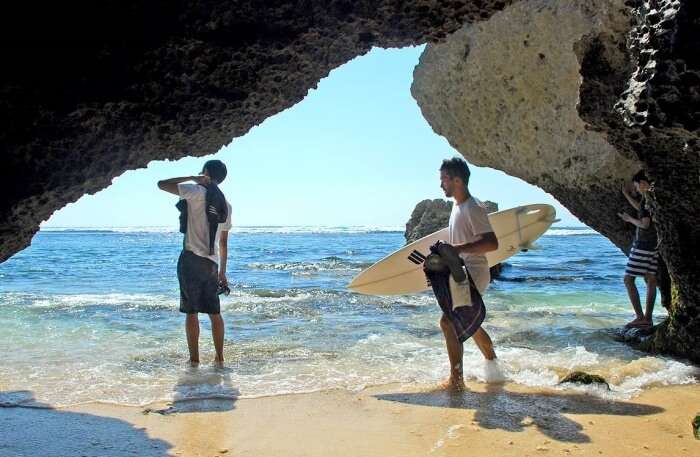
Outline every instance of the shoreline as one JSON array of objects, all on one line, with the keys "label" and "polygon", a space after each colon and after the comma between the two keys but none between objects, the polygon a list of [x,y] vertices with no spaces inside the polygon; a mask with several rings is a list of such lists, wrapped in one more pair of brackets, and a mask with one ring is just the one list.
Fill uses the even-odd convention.
[{"label": "shoreline", "polygon": [[6,455],[193,456],[233,455],[250,456],[346,456],[411,456],[415,455],[460,456],[474,453],[485,456],[565,455],[668,456],[700,455],[700,440],[694,440],[690,421],[700,410],[700,385],[652,387],[630,401],[610,401],[579,393],[528,387],[516,384],[492,385],[468,382],[468,392],[453,394],[440,390],[413,389],[400,385],[378,386],[355,392],[340,389],[252,398],[197,400],[155,403],[145,407],[125,406],[106,403],[89,403],[54,409],[23,407],[0,408],[0,420],[5,432],[0,440],[0,455]]}]

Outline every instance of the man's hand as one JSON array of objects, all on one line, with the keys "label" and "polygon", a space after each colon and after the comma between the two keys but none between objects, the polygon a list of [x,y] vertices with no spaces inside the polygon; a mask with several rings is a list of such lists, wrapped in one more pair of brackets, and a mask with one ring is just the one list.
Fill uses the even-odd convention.
[{"label": "man's hand", "polygon": [[218,280],[220,284],[220,285],[227,286],[228,286],[228,282],[227,279],[226,274],[224,271],[220,271],[218,275]]},{"label": "man's hand", "polygon": [[632,222],[631,219],[632,219],[631,216],[626,213],[618,213],[618,215],[623,221],[628,222]]},{"label": "man's hand", "polygon": [[211,181],[210,177],[209,177],[205,175],[197,175],[199,176],[195,176],[191,177],[192,180],[198,184],[204,186],[209,185]]}]

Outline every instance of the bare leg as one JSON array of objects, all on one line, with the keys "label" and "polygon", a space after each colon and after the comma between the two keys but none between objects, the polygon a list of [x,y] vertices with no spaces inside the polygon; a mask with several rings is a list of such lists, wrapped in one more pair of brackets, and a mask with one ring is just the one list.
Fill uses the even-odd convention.
[{"label": "bare leg", "polygon": [[216,356],[215,363],[220,366],[223,366],[224,359],[223,355],[224,335],[224,325],[223,320],[220,314],[209,314],[211,322],[212,328],[212,335],[216,352]]},{"label": "bare leg", "polygon": [[631,302],[636,315],[636,319],[630,322],[628,325],[634,323],[644,320],[644,315],[642,312],[639,295],[637,288],[635,284],[635,277],[631,275],[624,275],[624,282]]},{"label": "bare leg", "polygon": [[199,326],[198,313],[186,314],[186,332],[188,347],[190,355],[190,363],[194,365],[199,364],[199,359],[198,342],[200,330]]},{"label": "bare leg", "polygon": [[443,315],[440,321],[440,326],[444,335],[451,369],[450,372],[450,377],[447,382],[447,386],[451,388],[464,388],[463,375],[463,347],[457,336],[456,332],[452,324],[447,317]]},{"label": "bare leg", "polygon": [[649,325],[653,325],[652,316],[656,298],[656,293],[657,279],[655,274],[649,274],[645,277],[647,284],[646,307],[645,315],[644,316]]},{"label": "bare leg", "polygon": [[481,327],[473,334],[473,339],[485,358],[488,360],[492,360],[496,359],[496,355],[493,347],[493,343],[489,335]]}]

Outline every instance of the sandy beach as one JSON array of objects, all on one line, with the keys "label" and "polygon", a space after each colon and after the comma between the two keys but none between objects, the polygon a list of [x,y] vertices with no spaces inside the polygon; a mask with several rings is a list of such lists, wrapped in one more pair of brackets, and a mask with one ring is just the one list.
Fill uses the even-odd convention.
[{"label": "sandy beach", "polygon": [[452,394],[438,390],[414,390],[398,385],[376,387],[357,392],[339,390],[238,400],[220,399],[156,404],[145,407],[130,407],[93,403],[59,409],[13,407],[0,409],[0,421],[3,431],[0,443],[0,456],[218,456],[449,456],[477,455],[484,456],[585,455],[640,456],[700,456],[700,441],[694,439],[690,421],[700,409],[700,385],[651,388],[630,401],[604,401],[588,395],[553,390],[533,389],[511,384],[496,386],[471,382],[466,393]]}]

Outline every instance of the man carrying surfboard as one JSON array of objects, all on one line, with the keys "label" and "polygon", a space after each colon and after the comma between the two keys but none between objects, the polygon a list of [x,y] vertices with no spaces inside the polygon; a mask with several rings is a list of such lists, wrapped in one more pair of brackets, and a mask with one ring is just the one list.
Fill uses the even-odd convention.
[{"label": "man carrying surfboard", "polygon": [[185,234],[182,251],[177,264],[177,271],[181,294],[180,311],[186,314],[186,334],[191,364],[196,367],[199,363],[199,324],[198,313],[205,313],[209,315],[216,354],[215,365],[223,366],[224,323],[220,313],[220,301],[217,294],[228,290],[226,274],[227,265],[228,233],[231,228],[231,207],[217,186],[226,178],[227,172],[225,164],[219,160],[210,160],[205,163],[200,175],[174,178],[158,181],[159,189],[180,196],[180,202],[176,205],[181,212],[181,231]]},{"label": "man carrying surfboard", "polygon": [[[490,273],[485,253],[498,249],[498,240],[489,221],[486,209],[470,193],[468,188],[470,173],[468,165],[461,157],[444,160],[440,168],[441,187],[446,197],[455,199],[449,221],[449,243],[457,253],[466,267],[479,294],[483,295],[490,283]],[[456,389],[464,389],[463,370],[463,345],[451,320],[444,313],[439,323],[444,335],[451,368],[450,374],[445,387]],[[497,369],[491,365],[496,358],[492,340],[480,326],[472,335],[476,344],[487,361],[487,373]]]}]

